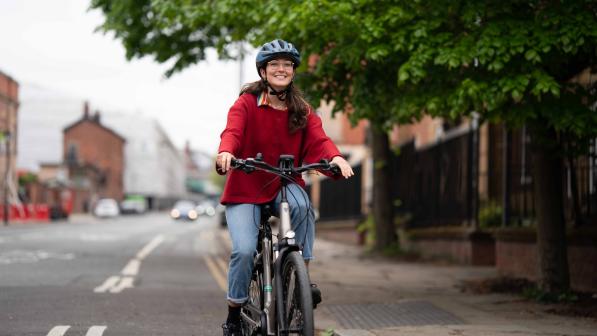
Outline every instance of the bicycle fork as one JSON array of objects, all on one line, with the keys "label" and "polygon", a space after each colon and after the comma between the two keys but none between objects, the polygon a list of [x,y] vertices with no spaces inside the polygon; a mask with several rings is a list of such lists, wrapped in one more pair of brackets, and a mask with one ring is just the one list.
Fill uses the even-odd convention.
[{"label": "bicycle fork", "polygon": [[275,321],[275,311],[273,303],[274,302],[273,297],[272,270],[272,257],[271,253],[272,249],[272,243],[269,237],[265,237],[263,240],[263,261],[264,281],[263,285],[264,297],[264,311],[266,315],[267,325],[267,331],[268,335],[275,335],[276,326]]}]

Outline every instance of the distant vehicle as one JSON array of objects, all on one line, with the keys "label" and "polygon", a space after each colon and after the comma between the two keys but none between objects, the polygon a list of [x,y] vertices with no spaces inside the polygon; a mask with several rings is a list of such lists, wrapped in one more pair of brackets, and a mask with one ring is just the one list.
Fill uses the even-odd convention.
[{"label": "distant vehicle", "polygon": [[216,213],[216,209],[212,201],[208,200],[206,200],[199,204],[196,208],[197,214],[200,216],[205,215],[211,217],[215,215]]},{"label": "distant vehicle", "polygon": [[174,219],[178,219],[195,220],[199,217],[196,209],[196,205],[194,202],[186,200],[178,200],[174,205],[170,212],[170,216]]},{"label": "distant vehicle", "polygon": [[110,198],[105,198],[99,200],[94,208],[93,213],[95,216],[103,218],[114,217],[119,216],[120,212],[117,201]]},{"label": "distant vehicle", "polygon": [[143,199],[126,199],[120,203],[121,214],[139,214],[144,213],[147,209],[147,204],[145,200]]}]

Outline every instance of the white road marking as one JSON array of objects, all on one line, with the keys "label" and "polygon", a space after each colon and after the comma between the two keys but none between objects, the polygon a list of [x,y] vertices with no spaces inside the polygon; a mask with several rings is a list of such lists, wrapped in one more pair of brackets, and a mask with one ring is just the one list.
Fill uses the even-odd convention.
[{"label": "white road marking", "polygon": [[212,259],[210,256],[206,256],[205,255],[204,260],[216,282],[221,289],[226,292],[227,290],[227,282],[225,274],[223,275],[221,271],[214,261]]},{"label": "white road marking", "polygon": [[103,293],[107,291],[113,287],[120,280],[120,276],[112,276],[107,279],[106,279],[102,285],[95,288],[93,292],[99,293]]},{"label": "white road marking", "polygon": [[71,326],[55,326],[55,327],[51,329],[47,336],[63,336],[70,327]]},{"label": "white road marking", "polygon": [[29,263],[33,263],[45,260],[53,259],[64,260],[72,260],[76,257],[71,253],[57,253],[40,250],[31,251],[23,250],[10,250],[12,251],[0,252],[0,264],[8,264]]},{"label": "white road marking", "polygon": [[93,326],[87,331],[86,336],[102,336],[107,327],[105,326]]},{"label": "white road marking", "polygon": [[119,293],[123,290],[127,288],[133,288],[134,277],[122,277],[120,281],[117,285],[109,289],[110,293]]},{"label": "white road marking", "polygon": [[133,288],[135,276],[138,275],[142,260],[145,258],[157,247],[165,240],[163,235],[158,235],[147,244],[137,253],[135,257],[128,262],[121,272],[121,276],[113,276],[109,278],[100,286],[95,288],[93,292],[100,293],[108,292],[113,293],[118,293],[127,288]]},{"label": "white road marking", "polygon": [[121,272],[122,275],[131,276],[136,276],[138,273],[141,263],[141,261],[137,259],[133,259],[129,261],[129,262]]},{"label": "white road marking", "polygon": [[158,246],[164,241],[164,236],[162,235],[158,235],[151,241],[140,251],[136,254],[137,259],[142,260],[149,255],[149,253]]}]

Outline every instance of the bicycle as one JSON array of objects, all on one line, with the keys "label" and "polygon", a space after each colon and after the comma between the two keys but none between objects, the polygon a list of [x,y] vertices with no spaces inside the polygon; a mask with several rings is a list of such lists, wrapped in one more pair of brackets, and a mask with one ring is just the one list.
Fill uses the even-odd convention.
[{"label": "bicycle", "polygon": [[291,228],[290,209],[286,193],[286,186],[290,183],[294,183],[293,176],[299,175],[303,172],[315,169],[340,174],[339,168],[325,160],[317,163],[294,167],[294,156],[281,154],[277,168],[263,161],[260,152],[255,158],[239,159],[232,159],[232,168],[243,170],[246,174],[258,170],[280,176],[282,183],[280,209],[279,213],[280,225],[277,242],[273,244],[272,231],[269,220],[273,212],[270,205],[262,205],[258,239],[249,289],[249,300],[241,307],[241,327],[243,336],[268,335],[284,335],[295,334],[307,336],[314,336],[313,306],[310,281],[306,266],[301,253],[301,247],[296,243],[295,234]]}]

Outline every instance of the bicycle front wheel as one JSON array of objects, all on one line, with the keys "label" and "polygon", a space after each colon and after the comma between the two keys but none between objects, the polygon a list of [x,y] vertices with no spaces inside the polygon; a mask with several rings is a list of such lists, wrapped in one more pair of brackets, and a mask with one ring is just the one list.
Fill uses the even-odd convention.
[{"label": "bicycle front wheel", "polygon": [[295,335],[314,336],[314,330],[313,306],[311,293],[310,282],[306,267],[304,260],[299,252],[294,251],[288,254],[284,262],[282,273],[282,289],[283,299],[282,306],[283,316],[281,317],[285,322],[286,329],[282,330],[280,325],[281,319],[278,317],[278,335]]}]

